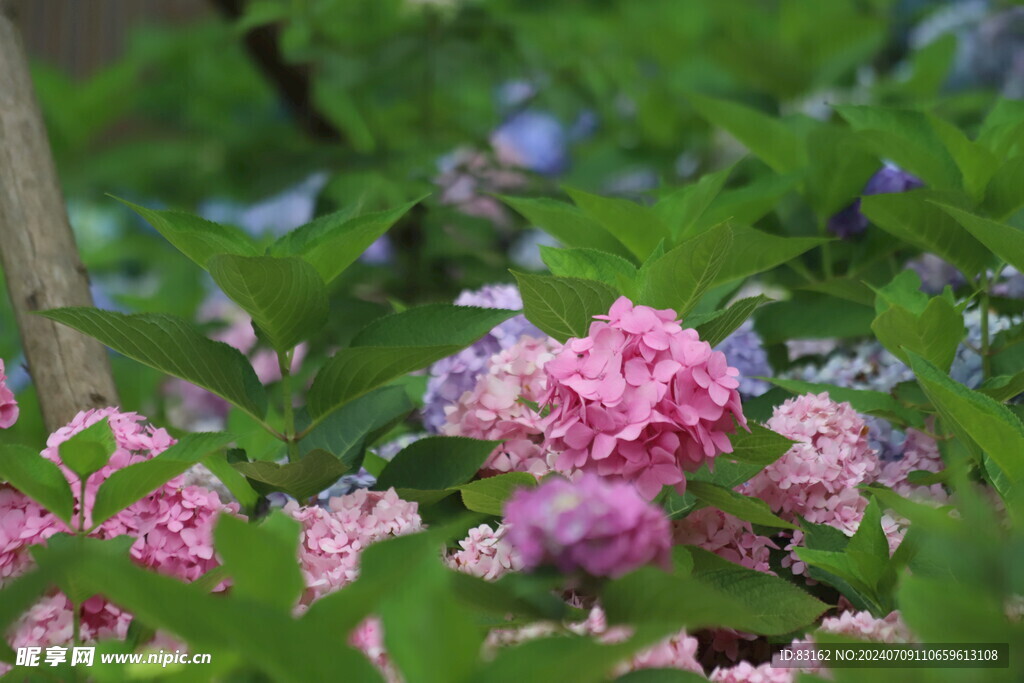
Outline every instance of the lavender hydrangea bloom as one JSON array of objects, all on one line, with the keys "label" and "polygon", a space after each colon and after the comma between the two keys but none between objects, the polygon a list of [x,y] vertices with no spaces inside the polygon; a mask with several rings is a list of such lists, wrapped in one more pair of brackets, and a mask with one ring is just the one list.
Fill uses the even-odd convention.
[{"label": "lavender hydrangea bloom", "polygon": [[956,288],[966,283],[965,279],[957,268],[940,257],[930,253],[925,253],[906,262],[905,267],[914,271],[918,276],[921,282],[921,291],[931,295],[936,295],[941,293],[947,285]]},{"label": "lavender hydrangea bloom", "polygon": [[209,200],[200,204],[199,213],[208,220],[236,225],[255,235],[270,233],[278,235],[283,234],[310,221],[314,214],[316,196],[327,182],[328,174],[320,172],[311,175],[298,184],[262,201],[249,205],[221,200]]},{"label": "lavender hydrangea bloom", "polygon": [[1006,266],[1001,273],[1002,280],[992,287],[992,294],[1002,297],[1019,299],[1024,297],[1024,275],[1011,266]]},{"label": "lavender hydrangea bloom", "polygon": [[882,418],[874,416],[864,416],[868,429],[868,441],[870,446],[876,453],[879,460],[886,462],[897,460],[902,457],[904,444],[906,440],[906,433],[893,427],[890,422]]},{"label": "lavender hydrangea bloom", "polygon": [[811,382],[830,384],[846,388],[887,392],[901,382],[914,380],[914,375],[910,369],[875,340],[862,342],[847,350],[843,350],[833,355],[821,366],[809,364],[792,368],[784,373],[784,377]]},{"label": "lavender hydrangea bloom", "polygon": [[[971,388],[977,388],[984,380],[982,357],[974,350],[981,348],[982,339],[981,328],[981,311],[976,308],[964,313],[964,323],[967,330],[965,341],[958,348],[949,373],[951,378]],[[989,333],[991,337],[1000,332],[1010,328],[1016,321],[1010,317],[989,315]]]},{"label": "lavender hydrangea bloom", "polygon": [[[472,390],[478,376],[485,369],[488,359],[493,355],[512,346],[524,335],[542,336],[544,335],[521,314],[500,324],[471,346],[432,365],[424,398],[423,421],[425,428],[432,433],[438,433],[445,420],[445,407],[454,403],[464,392]],[[456,305],[515,310],[522,308],[522,300],[515,285],[490,285],[475,291],[464,291],[455,301]]]},{"label": "lavender hydrangea bloom", "polygon": [[376,483],[376,478],[364,468],[360,468],[359,472],[355,474],[347,475],[342,476],[337,482],[317,495],[317,501],[320,506],[327,508],[329,503],[329,498],[347,495],[358,489],[364,489],[369,488]]},{"label": "lavender hydrangea bloom", "polygon": [[[919,179],[895,166],[887,164],[870,178],[861,194],[867,195],[899,193],[924,186]],[[860,198],[830,218],[827,229],[832,233],[844,239],[848,239],[864,232],[868,225],[868,219],[860,210]]]},{"label": "lavender hydrangea bloom", "polygon": [[507,165],[520,167],[545,175],[557,175],[565,171],[568,165],[568,155],[566,141],[566,133],[561,123],[552,115],[546,112],[533,110],[525,110],[513,115],[491,134],[491,143],[500,162]]},{"label": "lavender hydrangea bloom", "polygon": [[752,321],[748,319],[736,330],[715,348],[719,351],[723,351],[729,364],[739,370],[739,392],[743,398],[754,397],[764,394],[771,387],[768,382],[754,378],[761,376],[768,377],[774,374],[769,362],[767,353],[758,334],[754,329]]}]

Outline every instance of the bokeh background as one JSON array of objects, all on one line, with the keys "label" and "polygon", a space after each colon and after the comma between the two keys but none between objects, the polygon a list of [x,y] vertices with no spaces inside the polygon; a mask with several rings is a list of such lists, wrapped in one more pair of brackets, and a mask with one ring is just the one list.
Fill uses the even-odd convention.
[{"label": "bokeh background", "polygon": [[[645,201],[735,162],[728,187],[779,181],[730,137],[712,130],[687,102],[692,91],[728,98],[798,121],[831,118],[833,104],[866,103],[925,108],[970,129],[998,97],[1024,97],[1024,6],[996,0],[643,0],[26,0],[15,2],[73,226],[101,308],[183,314],[212,329],[229,330],[231,313],[219,306],[204,275],[108,193],[148,206],[184,209],[271,238],[324,212],[355,207],[364,212],[430,195],[335,284],[331,323],[313,354],[344,343],[353,330],[394,303],[452,300],[462,289],[511,280],[507,268],[543,269],[536,245],[552,241],[494,198],[495,193],[558,196],[564,186]],[[44,437],[6,297],[0,297],[0,351],[22,405],[22,420],[1,438],[32,443]],[[172,424],[179,396],[154,371],[114,358],[123,407]],[[763,226],[787,222],[787,187],[781,184]]]}]

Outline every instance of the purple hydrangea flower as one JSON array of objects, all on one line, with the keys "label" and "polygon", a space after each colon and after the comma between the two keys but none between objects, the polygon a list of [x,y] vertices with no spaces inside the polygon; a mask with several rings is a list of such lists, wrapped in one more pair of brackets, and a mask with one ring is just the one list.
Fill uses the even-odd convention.
[{"label": "purple hydrangea flower", "polygon": [[524,168],[545,175],[557,175],[565,171],[568,166],[567,136],[563,125],[552,115],[546,112],[534,110],[525,110],[512,115],[497,129],[491,134],[491,143],[498,159],[502,164]]},{"label": "purple hydrangea flower", "polygon": [[784,373],[784,377],[811,382],[830,384],[846,388],[887,392],[901,382],[914,380],[914,375],[910,369],[875,340],[860,343],[849,349],[845,349],[831,356],[821,365],[808,364],[791,368]]},{"label": "purple hydrangea flower", "polygon": [[667,568],[671,566],[671,531],[669,522],[660,508],[644,500],[632,485],[624,482],[612,482],[593,474],[584,474],[575,481],[558,478],[548,479],[535,489],[519,489],[508,502],[505,509],[509,542],[522,559],[523,567],[528,570],[544,565],[553,565],[565,573],[583,571],[595,576],[617,577],[647,564],[655,563]]},{"label": "purple hydrangea flower", "polygon": [[991,290],[994,295],[1007,298],[1012,298],[1017,299],[1024,298],[1024,275],[1011,266],[1006,266],[1001,273],[1001,281],[994,285]]},{"label": "purple hydrangea flower", "polygon": [[296,185],[278,194],[254,204],[248,205],[222,200],[209,200],[201,204],[198,210],[201,215],[208,220],[236,225],[255,235],[261,235],[267,233],[281,235],[310,221],[314,214],[316,197],[327,182],[328,174],[320,172],[311,175]]},{"label": "purple hydrangea flower", "polygon": [[[924,186],[919,179],[895,166],[887,164],[870,178],[861,194],[867,195],[899,193]],[[864,232],[868,225],[868,219],[860,210],[860,198],[830,218],[827,229],[832,233],[844,239],[848,239]]]},{"label": "purple hydrangea flower", "polygon": [[[973,389],[978,387],[984,379],[982,358],[974,349],[981,349],[981,312],[977,307],[964,313],[964,323],[967,330],[965,340],[958,348],[949,373],[951,378]],[[1019,321],[1005,316],[999,316],[989,315],[989,329],[990,339],[998,333],[1007,330]]]},{"label": "purple hydrangea flower", "polygon": [[717,351],[722,351],[725,355],[729,365],[739,370],[739,392],[743,398],[754,397],[764,394],[770,387],[770,383],[755,378],[759,376],[768,377],[774,374],[769,362],[767,353],[758,334],[754,329],[752,321],[748,319],[736,330],[716,347]]},{"label": "purple hydrangea flower", "polygon": [[[456,354],[432,364],[424,399],[423,420],[425,428],[432,433],[438,433],[445,420],[445,408],[457,401],[464,392],[472,390],[478,377],[485,369],[488,359],[495,354],[514,345],[522,335],[545,336],[521,314],[500,324],[477,342]],[[515,310],[522,309],[522,300],[515,285],[489,285],[475,291],[464,291],[455,301],[456,305]]]},{"label": "purple hydrangea flower", "polygon": [[965,279],[958,269],[938,256],[930,253],[925,253],[908,261],[904,266],[916,272],[922,283],[920,289],[927,294],[934,295],[940,294],[947,285],[956,288],[966,283]]},{"label": "purple hydrangea flower", "polygon": [[904,431],[894,428],[888,420],[880,417],[865,415],[864,419],[868,429],[868,441],[870,446],[876,453],[879,460],[886,462],[897,460],[902,457],[904,445],[907,437]]}]

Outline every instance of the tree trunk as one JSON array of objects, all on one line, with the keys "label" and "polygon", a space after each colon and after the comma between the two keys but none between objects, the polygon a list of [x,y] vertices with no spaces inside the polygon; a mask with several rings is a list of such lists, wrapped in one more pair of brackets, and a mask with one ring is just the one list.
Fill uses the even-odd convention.
[{"label": "tree trunk", "polygon": [[105,348],[97,342],[73,330],[32,313],[36,311],[65,306],[92,306],[88,275],[80,259],[68,219],[41,113],[34,95],[27,58],[13,18],[12,6],[5,0],[0,0],[0,260],[19,327],[23,347],[47,429],[52,431],[69,421],[79,410],[117,404],[117,396]]}]

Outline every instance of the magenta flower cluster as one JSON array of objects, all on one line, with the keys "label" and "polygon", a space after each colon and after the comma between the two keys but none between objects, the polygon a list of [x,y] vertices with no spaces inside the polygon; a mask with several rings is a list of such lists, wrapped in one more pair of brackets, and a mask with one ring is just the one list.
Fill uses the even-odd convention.
[{"label": "magenta flower cluster", "polygon": [[545,366],[549,383],[542,402],[553,407],[543,423],[547,447],[559,454],[556,464],[559,471],[581,470],[633,482],[646,499],[653,499],[664,485],[675,485],[681,491],[685,484],[685,472],[695,470],[721,453],[732,452],[728,436],[735,428],[734,421],[746,426],[741,406],[736,369],[729,366],[723,353],[714,351],[693,329],[683,329],[672,310],[657,310],[620,297],[606,315],[596,316],[586,337],[569,339],[560,353]]},{"label": "magenta flower cluster", "polygon": [[[90,535],[103,539],[126,535],[136,539],[130,549],[131,556],[140,564],[164,574],[192,582],[217,565],[212,539],[213,527],[218,514],[238,514],[238,503],[224,504],[215,492],[196,486],[183,486],[184,477],[176,477],[104,522]],[[78,477],[61,463],[58,447],[75,434],[105,419],[112,429],[116,447],[107,464],[86,481],[84,506],[86,524],[91,526],[91,508],[101,484],[116,470],[154,457],[175,443],[166,431],[142,423],[144,418],[134,413],[121,413],[115,407],[80,412],[70,423],[51,434],[41,455],[60,466],[74,493],[76,512],[83,503],[78,494]],[[18,491],[3,485],[0,489],[0,584],[22,573],[33,564],[28,549],[33,545],[44,544],[52,535],[71,531],[61,520]],[[47,645],[71,642],[71,602],[62,593],[48,595],[21,617],[12,630],[12,644]],[[125,637],[132,616],[97,596],[83,604],[82,633],[86,639],[105,637]]]},{"label": "magenta flower cluster", "polygon": [[548,479],[535,489],[519,489],[509,501],[505,510],[509,541],[527,570],[552,564],[565,574],[582,571],[594,576],[616,577],[650,563],[670,567],[671,529],[662,510],[643,499],[632,485],[622,482],[613,482],[588,473],[573,481],[557,478]]}]

